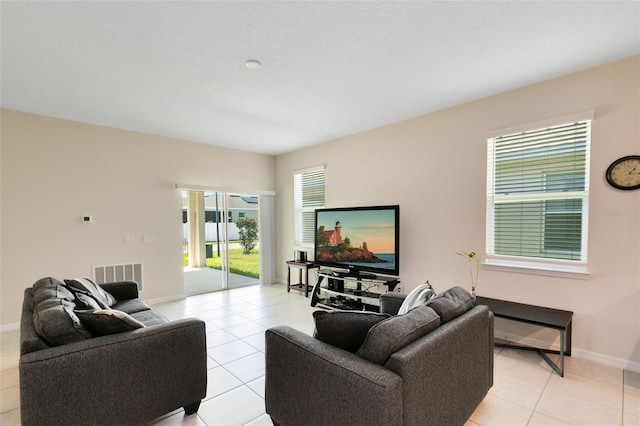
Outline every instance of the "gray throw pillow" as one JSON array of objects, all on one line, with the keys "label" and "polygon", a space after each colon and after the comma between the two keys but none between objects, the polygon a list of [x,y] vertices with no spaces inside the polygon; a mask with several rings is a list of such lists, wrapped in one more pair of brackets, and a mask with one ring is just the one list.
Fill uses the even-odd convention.
[{"label": "gray throw pillow", "polygon": [[146,326],[123,311],[111,309],[90,310],[76,310],[75,313],[86,327],[88,329],[96,335],[100,336],[125,332],[145,327]]},{"label": "gray throw pillow", "polygon": [[79,290],[91,294],[98,302],[102,308],[107,308],[112,306],[116,303],[116,299],[109,293],[90,279],[85,277],[85,278],[68,279],[64,280],[66,284],[71,291],[77,291]]},{"label": "gray throw pillow", "polygon": [[381,314],[372,312],[350,311],[314,311],[313,315],[316,327],[314,333],[314,337],[324,342],[348,351],[354,353],[358,350],[364,341],[370,328],[374,325],[390,317],[390,314]]},{"label": "gray throw pillow", "polygon": [[475,306],[475,296],[465,289],[461,287],[456,286],[438,295],[427,302],[427,306],[431,307],[441,318],[441,323],[443,324],[461,315],[471,309]]},{"label": "gray throw pillow", "polygon": [[62,282],[52,277],[46,277],[38,280],[33,286],[33,306],[37,306],[42,301],[53,298],[62,299],[73,302],[75,299],[74,294],[67,289]]},{"label": "gray throw pillow", "polygon": [[384,364],[393,353],[406,346],[429,333],[440,325],[440,318],[432,309],[425,305],[413,309],[404,315],[393,316],[371,327],[363,344],[356,354],[361,357],[378,364]]},{"label": "gray throw pillow", "polygon": [[74,303],[64,299],[54,298],[50,298],[40,302],[34,306],[33,317],[34,326],[39,336],[52,346],[57,346],[76,342],[89,339],[93,336],[83,325],[73,311],[75,307]]},{"label": "gray throw pillow", "polygon": [[76,292],[76,297],[75,304],[77,309],[82,310],[97,310],[103,308],[97,300],[89,294],[81,292]]}]

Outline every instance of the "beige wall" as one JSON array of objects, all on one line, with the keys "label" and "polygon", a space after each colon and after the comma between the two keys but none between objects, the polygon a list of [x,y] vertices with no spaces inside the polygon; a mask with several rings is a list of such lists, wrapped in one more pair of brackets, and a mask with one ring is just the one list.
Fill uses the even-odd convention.
[{"label": "beige wall", "polygon": [[[458,284],[469,288],[468,272],[464,259],[454,253],[462,250],[484,252],[485,236],[486,139],[492,130],[593,110],[589,244],[589,268],[593,275],[588,281],[487,270],[481,270],[478,291],[480,295],[559,308],[574,311],[573,346],[576,355],[640,370],[640,191],[618,191],[605,184],[604,173],[610,162],[621,156],[640,153],[640,56],[622,61],[351,136],[280,156],[276,159],[278,278],[286,277],[285,261],[293,254],[292,174],[295,170],[322,164],[326,164],[326,206],[331,207],[398,203],[401,207],[401,276],[404,290],[408,291],[428,279],[439,291]],[[509,325],[499,321],[498,326],[506,336],[515,334],[528,339],[553,341],[557,333]]]},{"label": "beige wall", "polygon": [[[53,276],[61,279],[79,276],[92,276],[92,266],[141,261],[144,265],[145,291],[143,295],[148,300],[180,297],[184,294],[182,270],[182,208],[180,192],[172,187],[176,182],[250,191],[274,189],[274,157],[68,121],[10,111],[1,110],[1,245],[0,272],[1,312],[0,323],[4,326],[18,322],[23,290],[40,277]],[[93,224],[83,224],[80,219],[87,214],[93,216]],[[135,234],[135,243],[125,243],[124,234]],[[142,234],[151,234],[152,242],[142,242]]]},{"label": "beige wall", "polygon": [[[43,275],[64,278],[90,274],[93,264],[144,261],[147,299],[172,298],[183,294],[181,243],[181,194],[171,186],[177,182],[245,190],[276,190],[276,218],[278,277],[282,282],[286,276],[285,261],[293,255],[292,171],[325,163],[327,180],[327,206],[401,204],[401,274],[405,292],[427,279],[438,289],[469,284],[464,260],[453,253],[462,250],[484,251],[485,211],[486,135],[492,130],[590,110],[595,111],[592,142],[589,257],[592,278],[587,281],[481,270],[478,294],[574,310],[574,354],[614,364],[625,363],[640,371],[640,191],[620,192],[607,186],[602,175],[611,161],[621,156],[640,152],[640,57],[612,64],[344,138],[274,158],[267,156],[4,110],[1,115],[0,272],[0,325],[7,326],[18,322],[23,290]],[[507,332],[535,339],[553,339],[555,334],[497,324]],[[81,215],[91,214],[95,223],[81,224]],[[124,243],[124,233],[136,235],[134,244]],[[153,242],[141,242],[143,232],[154,235]]]}]

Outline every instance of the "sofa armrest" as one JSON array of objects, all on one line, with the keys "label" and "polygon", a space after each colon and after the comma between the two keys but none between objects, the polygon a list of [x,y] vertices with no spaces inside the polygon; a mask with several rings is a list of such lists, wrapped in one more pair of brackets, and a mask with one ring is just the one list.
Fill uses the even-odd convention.
[{"label": "sofa armrest", "polygon": [[115,297],[116,300],[120,301],[125,300],[134,299],[139,297],[138,292],[138,286],[137,282],[133,281],[123,281],[119,282],[107,283],[100,285],[103,289]]},{"label": "sofa armrest", "polygon": [[[494,354],[493,315],[486,306],[477,306],[464,314],[442,325],[425,336],[391,355],[385,366],[403,377],[405,413],[409,413],[405,418],[405,425],[425,425],[464,424],[486,395],[493,382],[493,360]],[[429,404],[423,404],[425,395],[429,395]]]},{"label": "sofa armrest", "polygon": [[380,295],[380,313],[385,313],[396,316],[402,304],[406,298],[407,294],[396,292],[389,292]]},{"label": "sofa armrest", "polygon": [[402,425],[402,381],[399,376],[379,365],[372,363],[344,350],[337,348],[287,326],[280,326],[266,330],[266,372],[265,395],[266,411],[278,425],[291,425],[314,424],[320,425],[339,424]]},{"label": "sofa armrest", "polygon": [[[206,395],[207,365],[205,323],[198,319],[183,319],[124,333],[93,338],[88,340],[28,353],[21,357],[19,366],[21,409],[21,417],[23,425],[48,424],[142,424],[170,411],[199,402]],[[69,407],[79,407],[81,414],[70,412]]]}]

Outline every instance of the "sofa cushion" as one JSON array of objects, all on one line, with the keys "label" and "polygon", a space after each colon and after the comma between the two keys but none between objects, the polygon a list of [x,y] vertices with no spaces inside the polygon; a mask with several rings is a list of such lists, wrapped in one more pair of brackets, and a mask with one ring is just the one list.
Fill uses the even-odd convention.
[{"label": "sofa cushion", "polygon": [[461,287],[453,287],[448,290],[438,295],[426,303],[430,307],[440,316],[441,322],[443,324],[461,315],[475,306],[475,296],[473,295],[467,290]]},{"label": "sofa cushion", "polygon": [[314,311],[313,315],[316,327],[315,326],[314,337],[324,342],[348,351],[354,353],[358,350],[364,341],[370,328],[374,325],[390,317],[390,314],[380,314],[371,312],[349,311]]},{"label": "sofa cushion", "polygon": [[112,306],[112,308],[131,314],[142,311],[147,311],[151,309],[148,304],[147,304],[142,300],[138,298],[133,299],[129,299],[118,302]]},{"label": "sofa cushion", "polygon": [[82,291],[87,292],[93,296],[104,309],[113,306],[116,302],[115,298],[90,279],[85,277],[86,278],[65,279],[65,283],[71,291]]},{"label": "sofa cushion", "polygon": [[407,294],[393,291],[381,294],[379,298],[380,305],[379,312],[384,313],[388,313],[392,315],[396,315],[403,302],[407,295]]},{"label": "sofa cushion", "polygon": [[414,308],[424,304],[428,301],[435,296],[435,292],[428,281],[425,283],[420,285],[410,292],[404,300],[397,313],[399,315],[405,314]]},{"label": "sofa cushion", "polygon": [[45,277],[47,278],[42,278],[35,282],[33,286],[33,306],[35,306],[44,300],[54,298],[67,300],[72,302],[75,301],[74,294],[67,289],[62,282],[52,277]]},{"label": "sofa cushion", "polygon": [[99,336],[120,333],[146,327],[146,326],[123,311],[112,309],[101,309],[97,310],[76,310],[75,312],[87,329]]},{"label": "sofa cushion", "polygon": [[380,322],[371,327],[363,344],[357,352],[357,355],[370,361],[383,365],[393,353],[425,335],[440,325],[440,318],[433,309],[425,305],[413,309],[404,315],[394,316]]},{"label": "sofa cushion", "polygon": [[148,327],[154,325],[162,324],[168,322],[168,319],[159,313],[153,310],[149,309],[147,310],[143,310],[132,313],[129,315],[134,318]]},{"label": "sofa cushion", "polygon": [[73,311],[75,307],[75,303],[64,299],[54,298],[50,298],[42,301],[34,306],[33,317],[34,326],[39,336],[48,343],[53,346],[57,346],[84,340],[93,337],[89,330],[85,328]]}]

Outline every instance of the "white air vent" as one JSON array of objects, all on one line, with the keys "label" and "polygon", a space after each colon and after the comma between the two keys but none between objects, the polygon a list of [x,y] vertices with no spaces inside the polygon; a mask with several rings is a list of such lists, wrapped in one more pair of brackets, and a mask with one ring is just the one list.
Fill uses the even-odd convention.
[{"label": "white air vent", "polygon": [[108,265],[94,266],[94,281],[98,284],[108,283],[122,281],[136,281],[138,284],[138,289],[141,293],[143,290],[143,285],[142,262],[135,263],[112,265]]}]

